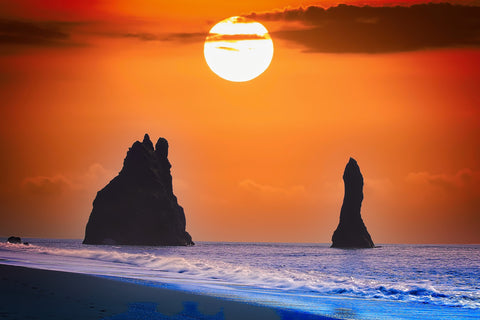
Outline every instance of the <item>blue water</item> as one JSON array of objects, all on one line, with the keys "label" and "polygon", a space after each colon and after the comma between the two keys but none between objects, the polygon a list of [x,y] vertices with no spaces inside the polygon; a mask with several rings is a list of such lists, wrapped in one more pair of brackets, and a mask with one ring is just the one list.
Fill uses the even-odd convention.
[{"label": "blue water", "polygon": [[480,319],[480,245],[384,245],[380,248],[353,250],[332,249],[326,244],[231,243],[219,243],[201,242],[192,247],[86,246],[79,240],[27,239],[31,246],[0,243],[0,263],[52,270],[75,272],[118,278],[148,285],[161,285],[176,289],[265,305],[279,307],[347,319]]}]

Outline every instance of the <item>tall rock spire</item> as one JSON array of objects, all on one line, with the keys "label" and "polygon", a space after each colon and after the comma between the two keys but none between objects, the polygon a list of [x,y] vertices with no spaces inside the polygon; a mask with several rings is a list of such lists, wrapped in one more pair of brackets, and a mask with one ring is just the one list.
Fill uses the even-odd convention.
[{"label": "tall rock spire", "polygon": [[93,204],[93,208],[86,228],[84,244],[114,244],[137,245],[193,245],[192,237],[186,231],[186,221],[183,209],[178,203],[172,187],[171,165],[168,159],[168,141],[161,137],[154,148],[149,136],[145,134],[143,142],[136,141],[127,153],[122,170],[108,185],[98,192]]},{"label": "tall rock spire", "polygon": [[363,199],[363,178],[356,160],[350,158],[343,175],[345,190],[344,198],[341,210],[339,224],[332,237],[332,247],[341,248],[373,248],[374,244],[361,217],[361,206]]}]

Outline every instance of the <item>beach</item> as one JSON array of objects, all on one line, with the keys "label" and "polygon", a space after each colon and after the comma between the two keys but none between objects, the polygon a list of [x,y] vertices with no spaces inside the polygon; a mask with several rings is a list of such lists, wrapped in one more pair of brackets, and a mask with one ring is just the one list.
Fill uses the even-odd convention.
[{"label": "beach", "polygon": [[306,314],[223,299],[162,288],[136,284],[112,279],[88,275],[4,265],[0,265],[0,319],[119,319],[233,319],[310,319],[327,320],[332,318]]},{"label": "beach", "polygon": [[480,299],[478,287],[479,246],[384,245],[380,248],[359,250],[342,250],[329,248],[326,244],[230,243],[212,242],[199,242],[193,247],[83,246],[80,240],[28,238],[29,245],[0,243],[0,286],[1,290],[0,319],[278,319],[347,319],[370,320],[399,319],[406,320],[429,319],[478,319],[480,315]]}]

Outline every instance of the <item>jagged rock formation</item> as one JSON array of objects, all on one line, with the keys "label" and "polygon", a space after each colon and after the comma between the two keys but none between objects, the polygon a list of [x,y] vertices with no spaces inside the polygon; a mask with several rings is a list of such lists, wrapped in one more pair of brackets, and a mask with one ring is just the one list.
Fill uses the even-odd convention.
[{"label": "jagged rock formation", "polygon": [[332,237],[332,247],[339,248],[373,248],[374,244],[361,217],[361,206],[363,199],[363,178],[356,160],[350,158],[343,175],[345,189],[345,193],[340,215],[340,222]]},{"label": "jagged rock formation", "polygon": [[21,238],[19,237],[14,236],[10,236],[7,240],[8,243],[17,244],[21,244],[22,242]]},{"label": "jagged rock formation", "polygon": [[183,208],[179,205],[172,189],[172,177],[170,171],[171,165],[168,159],[168,143],[166,139],[159,138],[154,150],[153,144],[146,133],[143,142],[136,141],[128,151],[121,172],[108,185],[98,192],[93,204],[93,208],[86,228],[84,244],[158,245],[193,245],[192,237],[186,231],[186,221]]}]

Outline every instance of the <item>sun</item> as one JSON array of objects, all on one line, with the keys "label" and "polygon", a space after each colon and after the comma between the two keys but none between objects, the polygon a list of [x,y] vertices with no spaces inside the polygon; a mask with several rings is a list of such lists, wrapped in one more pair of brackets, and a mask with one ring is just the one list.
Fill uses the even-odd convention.
[{"label": "sun", "polygon": [[257,77],[265,71],[270,64],[273,57],[273,43],[267,29],[261,23],[243,17],[235,16],[221,21],[214,26],[210,31],[205,41],[204,49],[204,53],[207,64],[213,72],[222,78],[230,81],[239,82],[249,81]]}]

